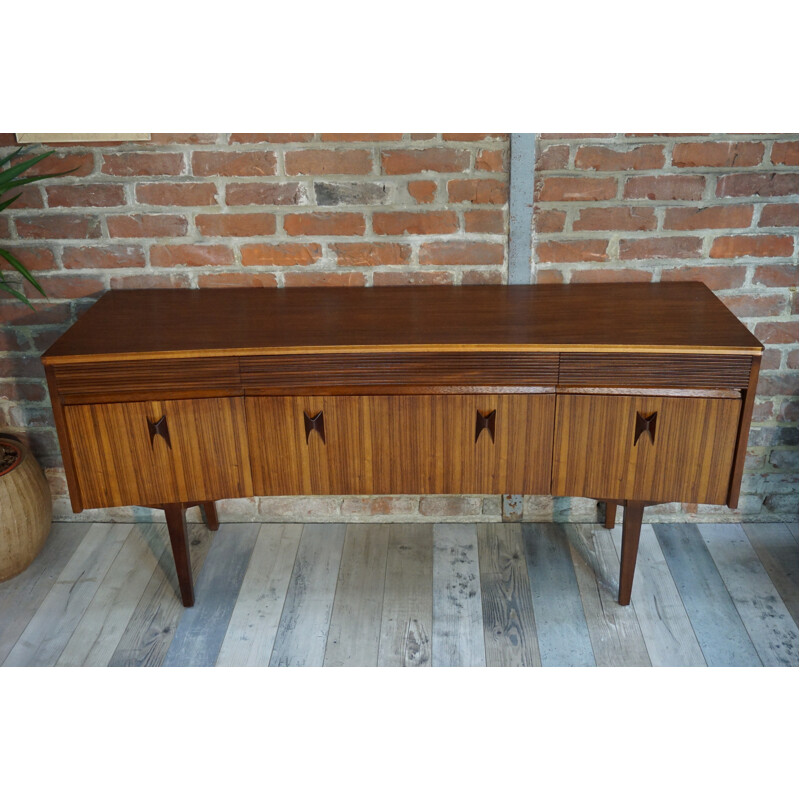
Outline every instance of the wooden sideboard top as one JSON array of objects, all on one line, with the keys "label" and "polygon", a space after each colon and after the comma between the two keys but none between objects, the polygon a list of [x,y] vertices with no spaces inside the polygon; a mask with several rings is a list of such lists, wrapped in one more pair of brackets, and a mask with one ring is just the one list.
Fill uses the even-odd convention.
[{"label": "wooden sideboard top", "polygon": [[47,364],[159,357],[327,352],[439,351],[443,350],[621,352],[759,354],[764,347],[704,284],[695,282],[510,286],[249,289],[161,289],[109,291],[42,356]]}]

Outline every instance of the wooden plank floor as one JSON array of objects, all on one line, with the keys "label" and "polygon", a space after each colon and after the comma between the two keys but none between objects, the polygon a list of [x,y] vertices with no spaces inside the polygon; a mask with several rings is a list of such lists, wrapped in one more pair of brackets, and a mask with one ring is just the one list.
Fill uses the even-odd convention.
[{"label": "wooden plank floor", "polygon": [[631,605],[622,609],[616,602],[621,530],[586,524],[225,524],[214,534],[198,523],[189,527],[198,604],[192,609],[181,608],[165,525],[57,523],[40,556],[25,573],[0,585],[0,664],[10,666],[798,666],[798,548],[796,524],[644,524]]}]

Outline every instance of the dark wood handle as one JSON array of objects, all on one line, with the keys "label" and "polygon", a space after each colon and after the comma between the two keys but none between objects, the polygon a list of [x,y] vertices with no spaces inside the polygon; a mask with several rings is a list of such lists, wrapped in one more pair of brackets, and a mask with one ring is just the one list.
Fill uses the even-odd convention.
[{"label": "dark wood handle", "polygon": [[312,416],[305,412],[304,413],[304,419],[306,439],[308,444],[310,433],[314,431],[319,435],[324,445],[326,442],[325,437],[324,420],[323,411],[319,411],[316,415]]},{"label": "dark wood handle", "polygon": [[488,430],[492,442],[494,443],[495,439],[495,428],[496,410],[483,414],[479,409],[476,413],[475,442],[477,442],[483,430]]},{"label": "dark wood handle", "polygon": [[171,443],[169,431],[166,419],[166,415],[162,415],[160,419],[154,422],[147,420],[151,445],[152,449],[154,446],[154,439],[157,434],[163,437],[170,450],[171,448]]},{"label": "dark wood handle", "polygon": [[647,431],[649,435],[652,444],[655,440],[657,411],[647,416],[637,411],[636,418],[636,424],[634,442],[634,446],[636,446],[641,435]]}]

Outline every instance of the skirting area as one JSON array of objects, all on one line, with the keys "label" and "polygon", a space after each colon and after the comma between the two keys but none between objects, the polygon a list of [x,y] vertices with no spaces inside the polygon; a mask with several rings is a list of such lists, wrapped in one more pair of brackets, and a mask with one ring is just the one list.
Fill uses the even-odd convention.
[{"label": "skirting area", "polygon": [[190,528],[197,602],[193,608],[182,608],[164,524],[56,523],[42,553],[25,573],[0,585],[0,662],[5,666],[406,666],[798,666],[798,530],[796,524],[644,524],[631,606],[616,604],[620,533],[591,524],[223,524],[215,534],[197,523]]}]

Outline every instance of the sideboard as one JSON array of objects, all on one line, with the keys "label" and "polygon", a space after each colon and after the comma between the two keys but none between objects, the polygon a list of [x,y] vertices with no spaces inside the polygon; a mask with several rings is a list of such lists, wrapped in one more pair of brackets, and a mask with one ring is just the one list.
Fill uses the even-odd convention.
[{"label": "sideboard", "polygon": [[613,526],[617,505],[624,506],[618,601],[629,604],[643,510],[648,505],[676,501],[737,506],[762,345],[703,283],[680,282],[583,285],[111,291],[104,295],[43,356],[73,510],[138,504],[164,509],[184,606],[194,602],[184,509],[201,504],[211,528],[217,525],[214,500],[257,495],[486,494],[581,496],[606,501],[606,526]]}]

